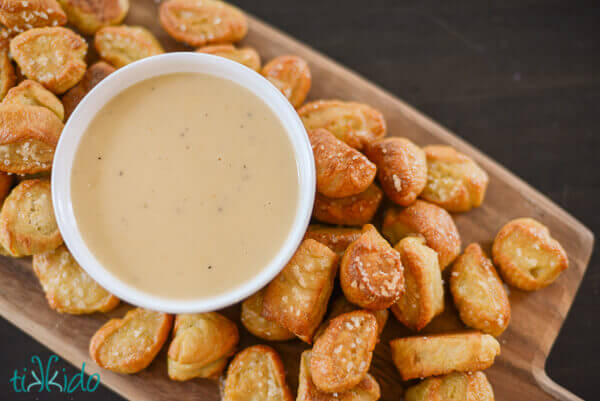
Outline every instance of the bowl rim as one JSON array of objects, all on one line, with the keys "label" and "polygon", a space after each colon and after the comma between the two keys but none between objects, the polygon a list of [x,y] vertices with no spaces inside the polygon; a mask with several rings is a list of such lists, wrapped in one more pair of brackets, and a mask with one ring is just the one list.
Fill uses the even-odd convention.
[{"label": "bowl rim", "polygon": [[[196,313],[212,311],[234,304],[260,290],[278,274],[292,257],[303,238],[311,216],[315,194],[316,176],[312,148],[303,124],[296,111],[283,94],[267,80],[255,71],[238,63],[218,56],[189,52],[173,52],[139,60],[117,70],[104,79],[87,94],[72,113],[65,125],[55,151],[51,176],[52,201],[57,224],[67,247],[80,266],[97,282],[108,291],[126,302],[148,309],[170,313]],[[292,145],[296,161],[299,187],[296,214],[287,236],[281,247],[268,264],[252,278],[214,296],[185,299],[170,298],[153,295],[129,285],[102,266],[88,247],[79,230],[73,209],[71,197],[71,170],[79,143],[89,124],[106,103],[130,86],[147,79],[163,75],[188,72],[206,74],[228,79],[246,88],[263,100],[279,119]]]}]

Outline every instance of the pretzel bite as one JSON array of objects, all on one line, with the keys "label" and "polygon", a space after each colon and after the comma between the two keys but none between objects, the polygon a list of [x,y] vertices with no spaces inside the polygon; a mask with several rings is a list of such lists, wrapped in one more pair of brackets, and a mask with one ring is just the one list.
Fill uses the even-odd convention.
[{"label": "pretzel bite", "polygon": [[0,212],[0,242],[11,255],[17,257],[49,252],[55,249],[63,243],[54,215],[51,195],[50,184],[48,180],[33,179],[20,182],[11,192],[5,201]]},{"label": "pretzel bite", "polygon": [[423,148],[427,158],[427,184],[421,195],[423,199],[436,204],[451,212],[464,212],[481,205],[484,198],[489,179],[485,171],[480,168],[472,159],[449,146],[436,145]]},{"label": "pretzel bite", "polygon": [[386,124],[382,114],[374,108],[364,104],[352,102],[346,102],[338,100],[320,100],[308,103],[301,107],[298,112],[307,130],[311,130],[319,128],[324,128],[333,133],[336,137],[352,147],[361,150],[369,143],[381,138],[386,134]]},{"label": "pretzel bite", "polygon": [[43,288],[48,302],[51,308],[61,313],[76,314],[87,314],[97,312],[106,312],[115,308],[119,303],[119,299],[111,294],[94,281],[77,263],[65,246],[61,246],[54,250],[41,254],[33,255],[33,269]]},{"label": "pretzel bite", "polygon": [[0,39],[0,100],[4,98],[9,89],[15,85],[16,79],[15,71],[9,55],[9,43],[7,39]]},{"label": "pretzel bite", "polygon": [[408,389],[405,394],[405,401],[494,401],[494,394],[491,386],[483,372],[478,371],[465,373],[461,372],[455,372],[444,376],[428,378],[416,385]]},{"label": "pretzel bite", "polygon": [[96,85],[110,74],[115,71],[115,68],[102,60],[91,65],[87,70],[83,78],[79,83],[64,94],[62,98],[65,113],[65,117],[68,118],[87,93],[93,89]]},{"label": "pretzel bite", "polygon": [[261,60],[257,51],[252,47],[245,47],[237,48],[231,44],[223,44],[219,45],[210,45],[202,47],[196,50],[197,52],[219,56],[235,61],[248,67],[258,72],[261,68]]},{"label": "pretzel bite", "polygon": [[308,132],[315,160],[317,180],[317,191],[325,196],[333,198],[340,198],[358,194],[365,191],[373,182],[376,172],[376,166],[362,154],[339,140],[335,136],[325,129],[315,129]]},{"label": "pretzel bite", "polygon": [[246,16],[241,10],[225,2],[213,0],[169,0],[161,3],[159,10],[160,23],[167,33],[176,40],[195,47],[211,44],[218,44],[236,42],[245,37],[248,29]]},{"label": "pretzel bite", "polygon": [[307,62],[300,57],[293,55],[285,55],[274,58],[263,67],[261,73],[267,79],[282,92],[295,108],[299,107],[305,100],[311,86],[311,73]]},{"label": "pretzel bite", "polygon": [[359,310],[340,315],[331,321],[321,336],[317,338],[314,344],[310,361],[312,378],[317,388],[325,392],[331,393],[348,391],[360,383],[365,377],[370,367],[373,351],[377,341],[377,321],[372,313],[363,310]]},{"label": "pretzel bite", "polygon": [[390,308],[398,320],[413,331],[419,331],[427,325],[434,317],[443,312],[444,308],[444,292],[441,273],[436,252],[427,246],[423,238],[417,237],[408,237],[401,240],[394,248],[399,251],[404,269],[405,289],[404,295]]},{"label": "pretzel bite", "polygon": [[455,371],[468,372],[486,369],[492,365],[496,356],[500,354],[500,345],[493,336],[474,331],[463,333],[434,335],[430,336],[408,337],[396,339],[390,342],[393,361],[404,381],[412,379],[447,374]]},{"label": "pretzel bite", "polygon": [[94,45],[101,58],[117,68],[124,66],[140,59],[164,53],[162,46],[150,31],[140,26],[133,26],[121,25],[119,26],[109,26],[102,28],[96,32],[94,39]]},{"label": "pretzel bite", "polygon": [[383,198],[383,193],[374,182],[365,191],[358,194],[340,198],[330,198],[318,193],[316,195],[313,210],[313,217],[318,220],[327,223],[343,225],[352,225],[361,226],[371,221],[377,210]]},{"label": "pretzel bite", "polygon": [[417,200],[410,206],[402,210],[391,208],[385,211],[382,229],[383,235],[392,243],[396,243],[403,238],[409,236],[420,236],[424,238],[427,246],[437,252],[440,266],[442,270],[447,266],[460,254],[461,242],[460,236],[453,220],[447,211],[433,204],[421,200]]},{"label": "pretzel bite", "polygon": [[1,104],[19,104],[27,106],[38,106],[47,108],[51,111],[62,121],[64,121],[64,107],[60,100],[51,92],[35,81],[27,79],[23,81],[18,85],[8,91]]},{"label": "pretzel bite", "polygon": [[241,321],[248,331],[255,336],[270,341],[280,341],[289,340],[295,337],[294,333],[281,326],[275,322],[266,319],[261,315],[263,307],[264,289],[247,298],[242,304],[241,309]]},{"label": "pretzel bite", "polygon": [[292,396],[285,379],[285,371],[279,355],[270,347],[263,345],[256,345],[247,348],[236,355],[229,366],[223,388],[223,401],[292,401]]},{"label": "pretzel bite", "polygon": [[484,253],[479,244],[474,243],[469,245],[453,265],[450,277],[450,289],[456,306],[459,312],[461,320],[468,326],[497,337],[506,329],[510,320],[510,304],[504,287],[491,261]]},{"label": "pretzel bite", "polygon": [[63,124],[57,116],[48,109],[43,107],[33,107],[14,104],[1,104],[0,109],[0,171],[17,174],[32,174],[51,170],[55,148],[63,128]]},{"label": "pretzel bite", "polygon": [[374,377],[367,373],[362,381],[349,390],[341,393],[328,393],[321,390],[315,385],[312,378],[310,361],[311,359],[311,351],[307,350],[302,353],[300,363],[300,367],[298,391],[298,395],[295,401],[377,401],[381,395],[380,387]]},{"label": "pretzel bite", "polygon": [[69,24],[74,26],[81,32],[87,35],[92,35],[102,27],[119,24],[123,21],[127,14],[129,9],[129,0],[58,0],[60,4],[66,13]]},{"label": "pretzel bite", "polygon": [[379,181],[386,195],[394,202],[400,205],[405,206],[412,204],[423,190],[427,180],[427,165],[425,155],[422,149],[406,138],[394,137],[372,142],[366,149],[366,154],[370,160],[374,162],[377,166],[378,176]]},{"label": "pretzel bite", "polygon": [[85,56],[87,52],[87,43],[83,38],[70,29],[59,27],[35,28],[20,34],[11,40],[10,45],[11,54],[25,76],[40,83],[55,94],[61,94],[78,83],[84,75],[86,69]]},{"label": "pretzel bite", "polygon": [[349,245],[343,256],[340,267],[340,281],[343,292],[349,301],[363,308],[375,310],[386,309],[398,300],[404,291],[404,282],[403,269],[399,252],[393,249],[378,232],[374,226],[367,224],[363,228],[361,237]]},{"label": "pretzel bite", "polygon": [[331,294],[338,265],[339,258],[337,254],[324,245],[311,239],[305,239],[292,258],[280,273],[266,288],[263,301],[262,316],[269,320],[273,321],[292,332],[302,340],[311,344],[313,335],[321,322],[326,311],[329,298]]},{"label": "pretzel bite", "polygon": [[126,313],[124,317],[119,319],[111,319],[100,328],[93,336],[90,341],[89,352],[92,359],[101,367],[119,373],[131,374],[136,373],[146,368],[154,359],[166,341],[172,326],[172,316],[164,313],[152,311],[140,308],[136,308]]},{"label": "pretzel bite", "polygon": [[34,28],[63,25],[67,23],[67,18],[63,10],[56,0],[0,0],[0,22],[7,28],[10,33],[19,33]]},{"label": "pretzel bite", "polygon": [[219,377],[226,365],[228,357],[232,355],[239,340],[237,325],[225,317],[215,312],[176,315],[173,331],[173,339],[169,347],[167,360],[168,374],[172,380],[183,381],[195,378],[214,378]]},{"label": "pretzel bite", "polygon": [[342,227],[333,227],[315,224],[309,225],[304,237],[305,239],[310,238],[315,240],[325,245],[338,254],[342,255],[350,243],[357,239],[361,234],[361,230],[358,228]]},{"label": "pretzel bite", "polygon": [[[352,304],[343,296],[340,296],[331,303],[330,309],[326,319],[320,326],[314,336],[315,339],[321,335],[328,326],[331,320],[343,314],[351,312],[359,309],[356,305]],[[368,311],[375,316],[377,323],[377,336],[379,337],[385,327],[390,312],[386,309],[374,311]]]},{"label": "pretzel bite", "polygon": [[522,290],[531,291],[545,287],[552,283],[560,274],[564,270],[568,268],[568,256],[558,241],[551,237],[548,228],[534,219],[528,218],[520,218],[508,222],[499,232],[494,241],[492,251],[494,263],[499,269],[502,276],[507,283]]}]

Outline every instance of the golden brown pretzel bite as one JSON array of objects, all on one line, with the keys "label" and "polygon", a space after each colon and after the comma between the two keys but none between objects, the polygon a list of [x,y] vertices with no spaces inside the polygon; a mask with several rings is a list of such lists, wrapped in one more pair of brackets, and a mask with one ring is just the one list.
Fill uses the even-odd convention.
[{"label": "golden brown pretzel bite", "polygon": [[154,359],[166,341],[172,325],[172,316],[164,313],[156,312],[140,308],[131,309],[122,319],[111,319],[98,330],[90,340],[89,352],[92,359],[101,367],[115,372],[129,374],[136,373],[146,368]]},{"label": "golden brown pretzel bite", "polygon": [[296,337],[293,333],[275,322],[265,319],[262,314],[264,295],[264,289],[263,289],[248,298],[242,303],[241,310],[241,321],[248,331],[255,336],[266,340],[275,341],[280,341],[289,340]]},{"label": "golden brown pretzel bite", "polygon": [[195,378],[215,378],[219,376],[226,366],[228,357],[232,355],[239,340],[237,325],[225,317],[215,312],[176,315],[173,331],[173,339],[168,350],[167,364],[169,377],[173,380],[183,381]]},{"label": "golden brown pretzel bite", "polygon": [[0,213],[0,243],[11,256],[24,256],[48,252],[54,250],[63,243],[55,218],[52,203],[50,184],[48,180],[33,179],[20,182],[11,192],[5,200]]},{"label": "golden brown pretzel bite", "polygon": [[50,28],[33,28],[18,35],[10,41],[10,50],[11,54],[25,76],[40,83],[55,94],[61,94],[78,83],[84,75],[86,69],[85,56],[87,52],[87,44],[84,38],[69,29],[60,27],[52,27]]},{"label": "golden brown pretzel bite", "polygon": [[334,227],[316,224],[310,224],[304,236],[305,239],[310,238],[315,240],[325,245],[338,254],[342,256],[348,245],[361,236],[361,229],[349,227]]},{"label": "golden brown pretzel bite", "polygon": [[196,51],[200,53],[210,54],[226,58],[235,61],[248,67],[258,72],[261,68],[261,60],[257,51],[251,46],[237,48],[231,44],[222,44],[220,45],[211,45],[200,47]]},{"label": "golden brown pretzel bite", "polygon": [[369,143],[383,137],[386,132],[386,124],[382,114],[373,108],[365,104],[335,100],[321,100],[308,103],[299,108],[298,112],[307,130],[311,130],[319,128],[325,128],[338,138],[352,147],[361,150]]},{"label": "golden brown pretzel bite", "polygon": [[256,345],[247,348],[236,355],[229,366],[223,388],[223,401],[293,401],[292,395],[285,380],[285,371],[279,355],[270,347],[263,345]]},{"label": "golden brown pretzel bite", "polygon": [[358,194],[365,191],[373,182],[376,172],[376,166],[361,153],[347,145],[325,129],[308,130],[308,134],[312,147],[316,166],[317,184],[317,191],[325,196],[333,198],[340,198]]},{"label": "golden brown pretzel bite", "polygon": [[494,401],[494,394],[491,386],[483,372],[478,371],[465,373],[457,372],[442,376],[429,378],[408,389],[405,395],[405,401]]},{"label": "golden brown pretzel bite", "polygon": [[444,308],[444,292],[441,272],[436,252],[426,246],[423,238],[415,237],[408,237],[401,240],[395,247],[400,253],[404,269],[405,291],[403,295],[391,308],[397,319],[412,330],[419,331],[425,327],[434,317],[443,312]]},{"label": "golden brown pretzel bite", "polygon": [[[358,310],[359,307],[351,303],[342,295],[337,298],[332,302],[327,316],[316,332],[314,337],[315,339],[320,336],[327,327],[331,320],[343,314]],[[381,310],[373,311],[368,311],[375,316],[377,323],[377,335],[380,336],[387,322],[389,312],[386,308]]]},{"label": "golden brown pretzel bite", "polygon": [[169,0],[161,3],[159,10],[160,23],[167,33],[176,40],[195,47],[211,44],[216,44],[236,42],[244,38],[248,29],[246,17],[241,10],[225,2],[213,0],[204,0],[200,1],[190,0]]},{"label": "golden brown pretzel bite", "polygon": [[468,246],[460,257],[453,264],[450,277],[450,289],[456,306],[460,314],[461,320],[468,326],[497,337],[505,330],[509,323],[511,311],[508,297],[502,282],[490,260],[478,244],[474,243]]},{"label": "golden brown pretzel bite", "polygon": [[102,80],[115,71],[115,68],[103,61],[99,61],[90,66],[87,70],[82,80],[75,86],[65,93],[62,99],[65,111],[66,118],[68,118],[86,94]]},{"label": "golden brown pretzel bite", "polygon": [[502,276],[507,283],[522,290],[533,291],[547,286],[556,280],[562,271],[568,268],[568,256],[558,241],[551,237],[548,228],[534,219],[528,218],[521,218],[510,221],[497,234],[493,244],[492,253],[494,262],[499,269]]},{"label": "golden brown pretzel bite", "polygon": [[54,250],[41,254],[33,255],[33,269],[43,288],[48,302],[51,308],[61,313],[76,314],[87,314],[97,312],[106,312],[112,310],[119,304],[119,299],[104,289],[91,278],[77,263],[65,246],[61,246]]},{"label": "golden brown pretzel bite", "polygon": [[384,139],[370,143],[366,148],[366,154],[370,160],[374,162],[377,166],[379,182],[387,196],[394,202],[403,206],[407,206],[413,203],[425,187],[427,179],[427,165],[424,151],[406,138],[395,137]]},{"label": "golden brown pretzel bite", "polygon": [[51,92],[35,81],[27,79],[23,81],[16,86],[10,89],[2,101],[2,104],[19,104],[27,106],[39,106],[47,108],[55,114],[62,121],[64,121],[64,107],[60,100]]},{"label": "golden brown pretzel bite", "polygon": [[129,0],[58,0],[60,4],[65,11],[70,25],[74,26],[81,32],[87,35],[91,35],[101,28],[107,26],[120,24],[126,16],[129,9]]},{"label": "golden brown pretzel bite", "polygon": [[481,205],[484,198],[489,179],[487,175],[472,159],[449,146],[434,145],[425,147],[424,150],[427,157],[427,184],[421,195],[422,198],[438,205],[452,212],[464,212]]},{"label": "golden brown pretzel bite", "polygon": [[326,312],[327,304],[333,288],[333,284],[337,270],[339,258],[337,254],[322,244],[311,239],[305,239],[292,258],[277,277],[266,287],[263,303],[262,316],[289,330],[305,342],[311,343],[313,335],[321,322]]},{"label": "golden brown pretzel bite", "polygon": [[359,310],[340,315],[330,321],[321,336],[317,338],[314,344],[310,361],[311,371],[313,381],[320,390],[331,393],[348,391],[360,383],[365,377],[370,367],[373,352],[377,339],[378,326],[374,315],[370,311]]},{"label": "golden brown pretzel bite", "polygon": [[293,55],[283,55],[275,58],[268,62],[262,69],[261,74],[277,87],[286,97],[295,108],[299,107],[304,101],[310,89],[312,80],[310,70],[307,62],[300,57]]},{"label": "golden brown pretzel bite", "polygon": [[380,204],[383,198],[383,193],[374,182],[365,191],[358,194],[340,198],[333,198],[327,197],[319,193],[316,194],[313,210],[313,217],[322,222],[333,224],[343,225],[360,226],[370,222],[377,211]]},{"label": "golden brown pretzel bite", "polygon": [[500,355],[500,346],[496,339],[489,335],[474,331],[472,332],[398,338],[390,342],[393,360],[403,380],[407,380],[451,373],[455,371],[468,372],[486,369],[492,365],[496,356]]},{"label": "golden brown pretzel bite", "polygon": [[459,255],[461,246],[461,239],[455,224],[452,218],[447,211],[436,205],[421,200],[417,200],[410,206],[402,210],[391,208],[386,210],[382,227],[382,234],[392,243],[396,243],[403,238],[407,236],[422,236],[425,240],[427,245],[437,252],[439,260],[440,266],[442,270],[447,266]]},{"label": "golden brown pretzel bite", "polygon": [[321,390],[315,385],[312,378],[310,361],[311,357],[311,351],[307,350],[302,353],[300,363],[300,367],[298,391],[298,395],[296,401],[377,401],[381,395],[380,387],[374,377],[367,373],[362,381],[351,389],[341,393],[328,393]]},{"label": "golden brown pretzel bite", "polygon": [[118,68],[122,67],[137,60],[164,53],[162,46],[150,31],[143,27],[135,26],[119,25],[121,26],[109,26],[102,28],[96,32],[94,39],[94,45],[101,58]]},{"label": "golden brown pretzel bite", "polygon": [[67,23],[67,18],[63,10],[56,0],[0,0],[0,21],[8,30],[12,34],[20,33],[30,29],[35,28],[64,25]]},{"label": "golden brown pretzel bite", "polygon": [[17,174],[32,174],[51,170],[55,148],[63,128],[63,124],[56,115],[46,108],[42,107],[25,106],[18,104],[1,104],[0,109],[0,171]]},{"label": "golden brown pretzel bite", "polygon": [[378,310],[387,308],[397,301],[404,291],[404,281],[403,270],[400,256],[378,232],[374,226],[368,224],[363,227],[363,234],[347,248],[343,256],[340,267],[340,281],[343,292],[349,301],[366,309]]}]

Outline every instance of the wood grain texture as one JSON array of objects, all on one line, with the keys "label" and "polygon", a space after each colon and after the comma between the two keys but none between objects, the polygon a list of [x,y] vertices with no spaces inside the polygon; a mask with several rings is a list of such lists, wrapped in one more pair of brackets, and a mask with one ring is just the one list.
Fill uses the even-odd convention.
[{"label": "wood grain texture", "polygon": [[[330,98],[363,101],[380,109],[386,117],[390,135],[406,136],[418,144],[449,143],[475,158],[490,175],[490,185],[484,206],[468,213],[454,216],[465,245],[473,241],[480,241],[487,250],[497,230],[508,220],[516,217],[531,216],[545,223],[568,252],[571,266],[552,286],[535,293],[526,293],[511,289],[510,299],[514,315],[509,328],[501,337],[502,355],[487,374],[494,387],[497,400],[575,400],[579,399],[549,380],[544,371],[544,363],[572,302],[589,260],[593,242],[592,234],[564,211],[481,153],[399,100],[328,59],[253,18],[250,22],[250,33],[245,42],[257,48],[265,61],[280,54],[292,53],[300,55],[309,62],[313,75],[313,86],[309,99]],[[48,308],[41,289],[30,268],[30,260],[13,260],[3,258],[0,263],[0,314],[78,367],[84,360],[92,372],[99,370],[87,356],[88,339],[107,318],[101,315],[75,317],[56,314]],[[165,350],[148,369],[135,376],[123,376],[101,370],[102,382],[128,399],[137,400],[168,400],[177,399],[213,401],[219,399],[217,384],[206,379],[183,383],[172,383],[166,376]],[[399,377],[391,363],[387,342],[391,338],[409,335],[409,331],[392,318],[376,351],[372,371],[382,386],[383,400],[398,400],[402,390]],[[168,50],[187,50],[166,36],[156,21],[156,4],[150,0],[134,0],[127,23],[149,26]],[[273,345],[282,355],[291,387],[296,388],[300,352],[306,347],[297,340]],[[260,342],[242,329],[241,347]],[[454,323],[447,323],[441,318],[425,331],[434,332],[440,327],[455,327]],[[239,322],[239,306],[225,310],[226,315]],[[109,315],[121,317],[127,306],[123,306]]]}]

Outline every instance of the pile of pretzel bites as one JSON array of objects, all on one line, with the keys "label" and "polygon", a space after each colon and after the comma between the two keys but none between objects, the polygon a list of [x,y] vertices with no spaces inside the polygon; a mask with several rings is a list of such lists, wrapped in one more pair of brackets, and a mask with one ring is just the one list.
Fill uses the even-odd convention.
[{"label": "pile of pretzel bites", "polygon": [[[316,162],[317,188],[313,219],[323,224],[311,224],[295,255],[272,282],[242,303],[241,322],[252,335],[267,341],[302,341],[313,346],[301,355],[297,401],[374,401],[382,397],[376,375],[369,374],[372,357],[391,310],[395,317],[414,334],[390,341],[393,360],[403,380],[411,387],[405,392],[405,400],[494,400],[493,391],[483,371],[501,353],[498,338],[509,325],[511,310],[506,284],[530,292],[550,285],[569,264],[565,251],[542,224],[527,217],[510,221],[495,235],[490,258],[476,242],[464,247],[451,213],[463,213],[484,203],[489,176],[472,159],[450,147],[434,144],[422,147],[402,137],[387,137],[384,115],[369,105],[341,100],[320,100],[304,103],[311,86],[309,63],[296,55],[282,55],[262,66],[258,49],[233,45],[245,37],[249,27],[243,11],[217,0],[167,0],[160,4],[157,18],[168,35],[198,51],[232,59],[262,74],[278,88],[296,109],[307,130]],[[120,302],[82,271],[65,246],[54,218],[48,175],[63,125],[85,94],[114,70],[137,60],[165,52],[157,39],[145,27],[121,25],[129,9],[128,0],[3,0],[0,4],[0,99],[0,253],[12,257],[33,256],[33,267],[52,309],[69,315],[112,311]],[[90,355],[100,367],[129,375],[147,368],[168,340],[168,374],[171,379],[181,381],[224,376],[222,395],[225,401],[293,400],[279,355],[269,345],[255,345],[236,353],[239,336],[237,324],[217,312],[174,316],[134,307],[121,318],[108,320],[90,340]],[[465,330],[429,335],[418,334],[448,307],[444,294],[449,293]],[[86,66],[87,38],[93,37],[93,44],[102,61]],[[371,224],[381,204],[386,206],[381,224]],[[340,296],[330,301],[335,284],[341,286]]]}]

